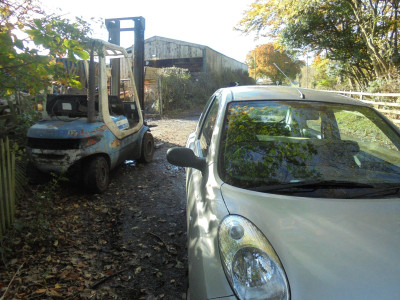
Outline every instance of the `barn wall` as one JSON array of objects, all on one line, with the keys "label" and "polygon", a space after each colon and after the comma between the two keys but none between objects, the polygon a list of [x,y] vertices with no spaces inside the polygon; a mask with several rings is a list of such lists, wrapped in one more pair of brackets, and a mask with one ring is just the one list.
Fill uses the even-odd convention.
[{"label": "barn wall", "polygon": [[248,71],[247,65],[222,54],[206,46],[186,42],[162,37],[156,36],[145,40],[145,57],[146,65],[150,67],[154,67],[158,68],[175,66],[177,67],[189,69],[190,72],[221,72],[226,69]]},{"label": "barn wall", "polygon": [[205,50],[206,72],[216,72],[220,73],[225,70],[227,69],[234,70],[240,70],[246,72],[248,71],[248,66],[243,63],[242,63],[224,55],[212,49],[207,47]]},{"label": "barn wall", "polygon": [[202,48],[199,48],[200,45],[193,44],[171,39],[164,38],[160,37],[153,37],[145,41],[145,60],[155,60],[153,59],[161,60],[183,58],[192,58],[203,57],[203,53]]}]

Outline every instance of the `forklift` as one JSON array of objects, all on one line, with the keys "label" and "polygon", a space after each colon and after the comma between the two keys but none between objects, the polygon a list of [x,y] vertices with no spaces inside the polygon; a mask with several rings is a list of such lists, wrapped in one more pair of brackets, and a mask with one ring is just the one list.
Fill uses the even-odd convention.
[{"label": "forklift", "polygon": [[[65,93],[48,94],[41,120],[32,126],[27,132],[27,152],[31,166],[41,172],[47,173],[66,174],[83,182],[87,190],[93,193],[102,193],[108,188],[110,177],[110,171],[126,160],[136,160],[147,163],[151,162],[154,154],[154,140],[149,127],[144,120],[142,108],[144,96],[144,29],[145,21],[143,17],[112,19],[106,20],[106,25],[109,31],[109,42],[98,40],[91,40],[87,46],[90,57],[89,62],[85,62],[88,83],[85,88],[77,91],[70,90]],[[119,33],[124,30],[131,30],[135,32],[134,55],[134,61],[125,49],[119,46]],[[135,24],[134,28],[125,29],[120,27],[120,20],[133,20]]]}]

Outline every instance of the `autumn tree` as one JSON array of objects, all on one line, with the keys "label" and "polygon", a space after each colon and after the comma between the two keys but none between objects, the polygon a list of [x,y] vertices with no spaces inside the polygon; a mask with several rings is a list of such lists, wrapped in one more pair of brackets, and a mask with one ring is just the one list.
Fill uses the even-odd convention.
[{"label": "autumn tree", "polygon": [[21,90],[34,94],[50,85],[52,81],[58,81],[65,84],[76,86],[80,84],[73,75],[68,75],[60,63],[56,59],[60,57],[65,57],[73,61],[78,58],[87,59],[88,55],[84,50],[84,44],[90,31],[88,23],[78,18],[72,21],[54,14],[50,15],[45,13],[36,0],[0,0],[0,96],[5,97]]},{"label": "autumn tree", "polygon": [[303,62],[296,59],[288,52],[278,48],[271,43],[259,46],[248,54],[246,59],[246,63],[249,67],[249,72],[250,76],[270,80],[274,83],[278,81],[280,83],[288,81],[286,77],[287,75],[293,81],[299,73]]},{"label": "autumn tree", "polygon": [[333,89],[337,86],[340,79],[341,78],[339,73],[340,71],[340,67],[336,65],[334,61],[330,60],[325,57],[320,56],[316,56],[312,63],[311,67],[313,70],[314,75],[311,84],[312,87],[318,89]]},{"label": "autumn tree", "polygon": [[340,63],[343,70],[353,83],[361,87],[367,86],[369,82],[378,78],[392,80],[398,76],[400,64],[399,47],[399,31],[398,0],[333,0],[329,1],[323,0],[311,0],[307,1],[293,0],[256,0],[245,13],[244,17],[239,23],[237,29],[245,33],[256,32],[261,35],[277,39],[288,48],[308,48],[319,53],[324,53],[328,59],[334,60]]}]

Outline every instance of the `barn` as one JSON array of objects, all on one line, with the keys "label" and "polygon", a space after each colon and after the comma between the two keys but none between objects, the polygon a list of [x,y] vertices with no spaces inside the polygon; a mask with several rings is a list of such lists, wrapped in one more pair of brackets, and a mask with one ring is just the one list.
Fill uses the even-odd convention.
[{"label": "barn", "polygon": [[[159,101],[159,90],[158,69],[163,68],[175,67],[189,70],[193,79],[201,74],[208,73],[222,73],[227,70],[241,73],[248,74],[248,66],[245,64],[216,51],[207,46],[159,36],[154,36],[145,40],[144,50],[145,72],[144,90],[145,96],[145,110],[149,110],[149,107],[153,107],[154,101]],[[133,48],[128,48],[127,51],[131,52]]]},{"label": "barn", "polygon": [[245,64],[216,51],[207,46],[158,36],[154,36],[145,40],[145,66],[157,68],[174,67],[188,69],[191,73],[202,72],[209,73],[214,72],[219,73],[225,70],[239,71],[248,72],[248,66]]}]

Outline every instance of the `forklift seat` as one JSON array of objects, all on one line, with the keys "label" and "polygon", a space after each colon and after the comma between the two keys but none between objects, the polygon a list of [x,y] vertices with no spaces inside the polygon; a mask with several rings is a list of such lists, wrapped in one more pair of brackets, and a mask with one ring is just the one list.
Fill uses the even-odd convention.
[{"label": "forklift seat", "polygon": [[124,106],[122,100],[117,96],[110,95],[108,96],[109,102],[109,107],[110,115],[125,115],[124,112]]}]

